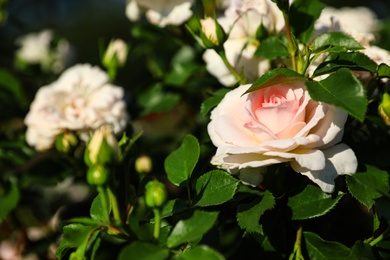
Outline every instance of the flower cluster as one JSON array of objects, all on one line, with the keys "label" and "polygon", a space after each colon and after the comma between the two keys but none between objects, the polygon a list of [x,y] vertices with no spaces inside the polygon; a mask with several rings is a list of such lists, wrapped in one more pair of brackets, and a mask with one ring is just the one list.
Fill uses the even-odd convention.
[{"label": "flower cluster", "polygon": [[49,85],[41,87],[38,91],[34,100],[31,105],[30,110],[25,119],[25,123],[28,127],[26,135],[27,143],[39,150],[44,150],[48,149],[52,146],[57,135],[67,131],[72,131],[77,133],[83,141],[88,141],[88,132],[106,124],[111,125],[115,134],[119,133],[124,130],[128,117],[125,103],[123,99],[124,93],[123,89],[108,82],[108,77],[106,73],[97,67],[94,67],[88,64],[80,64],[72,67],[63,72],[59,79]]}]

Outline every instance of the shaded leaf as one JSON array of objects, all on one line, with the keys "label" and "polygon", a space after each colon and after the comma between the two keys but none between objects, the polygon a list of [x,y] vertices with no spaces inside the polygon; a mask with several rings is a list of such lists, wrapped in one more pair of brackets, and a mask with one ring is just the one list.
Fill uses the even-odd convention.
[{"label": "shaded leaf", "polygon": [[259,56],[263,57],[267,59],[281,58],[290,56],[289,55],[289,53],[288,48],[284,42],[277,37],[273,36],[271,36],[262,41],[255,53],[255,56]]},{"label": "shaded leaf", "polygon": [[[339,51],[344,50],[359,50],[363,49],[363,48],[354,38],[347,34],[342,32],[327,32],[321,34],[314,38],[311,44],[310,45],[312,52],[317,52],[322,51],[328,48],[335,47],[337,47]],[[329,51],[331,50],[326,50]]]},{"label": "shaded leaf", "polygon": [[65,240],[69,243],[66,243],[71,247],[77,247],[81,245],[89,234],[95,227],[76,223],[72,223],[67,225],[63,227],[63,240]]},{"label": "shaded leaf", "polygon": [[223,203],[229,200],[233,197],[238,185],[240,181],[236,179],[226,172],[217,170],[213,170],[199,177],[196,183],[196,191],[198,200],[195,205],[200,206],[205,206],[218,205]]},{"label": "shaded leaf", "polygon": [[292,211],[292,219],[297,220],[308,219],[318,217],[324,215],[332,209],[338,202],[344,194],[340,193],[334,197],[330,194],[325,193],[321,189],[317,187],[312,185],[308,185],[303,191],[289,198],[288,205]]},{"label": "shaded leaf", "polygon": [[16,77],[6,70],[2,69],[0,69],[0,92],[2,92],[1,89],[2,89],[12,94],[13,97],[15,101],[17,101],[19,105],[24,106],[22,107],[27,106],[28,102],[26,100],[25,95],[24,97],[22,86],[19,81]]},{"label": "shaded leaf", "polygon": [[267,210],[272,209],[275,205],[275,199],[271,192],[265,191],[262,197],[257,198],[252,202],[248,204],[243,204],[239,205],[238,210],[237,217],[237,221],[240,227],[250,233],[262,233],[262,228],[259,222],[261,217]]},{"label": "shaded leaf", "polygon": [[147,115],[147,114],[167,112],[179,103],[180,99],[180,95],[170,92],[164,92],[161,84],[156,84],[151,87],[141,94],[138,99],[138,102],[143,109],[142,111],[142,115]]},{"label": "shaded leaf", "polygon": [[348,188],[352,196],[358,200],[361,203],[370,209],[375,203],[375,199],[379,198],[389,190],[389,178],[387,172],[378,169],[372,166],[368,165],[366,167],[366,172],[358,172],[350,176],[346,176],[346,180]]},{"label": "shaded leaf", "polygon": [[305,79],[304,78],[304,76],[292,70],[283,68],[278,68],[269,71],[263,74],[260,78],[256,80],[246,92],[247,93],[278,84],[288,83],[297,81]]},{"label": "shaded leaf", "polygon": [[332,241],[326,241],[324,240],[316,234],[311,232],[304,232],[304,236],[306,244],[307,251],[310,259],[326,260],[330,259],[335,260],[339,260],[358,259],[351,255],[351,250],[347,247],[340,243]]},{"label": "shaded leaf", "polygon": [[185,202],[180,199],[176,198],[177,199],[170,200],[165,203],[163,207],[162,212],[161,214],[163,218],[171,216],[182,212],[188,209]]},{"label": "shaded leaf", "polygon": [[166,159],[164,165],[167,176],[170,182],[177,186],[183,186],[187,181],[190,177],[195,166],[199,158],[200,152],[200,147],[198,141],[195,137],[191,135],[187,135],[184,139],[180,147],[176,150],[171,153]]},{"label": "shaded leaf", "polygon": [[325,58],[323,63],[321,63],[313,73],[313,77],[319,76],[325,74],[333,72],[341,68],[348,68],[352,70],[360,70],[369,71],[373,73],[376,71],[377,65],[374,61],[364,54],[360,52],[343,52],[341,53],[332,53]]},{"label": "shaded leaf", "polygon": [[0,199],[0,224],[2,221],[7,215],[10,211],[16,207],[19,201],[20,197],[20,193],[16,181],[11,180],[10,183],[9,189],[4,192],[6,193],[1,194]]},{"label": "shaded leaf", "polygon": [[158,245],[153,244],[145,242],[138,241],[134,241],[134,242],[127,246],[123,248],[121,252],[119,254],[118,260],[139,259],[146,260],[167,259],[169,255],[169,251],[167,249],[159,247]]},{"label": "shaded leaf", "polygon": [[375,255],[373,253],[372,248],[368,243],[364,243],[361,241],[357,241],[353,247],[352,248],[352,254],[360,260],[367,260],[376,259]]},{"label": "shaded leaf", "polygon": [[349,69],[342,68],[327,77],[327,78],[318,82],[314,81],[306,81],[305,83],[312,99],[334,105],[341,108],[363,123],[367,107],[367,97],[366,99],[364,88],[362,84],[352,73]]},{"label": "shaded leaf", "polygon": [[104,199],[104,198],[100,192],[94,199],[91,205],[90,210],[90,214],[91,218],[95,220],[108,221],[107,217],[104,211],[101,200]]},{"label": "shaded leaf", "polygon": [[307,42],[311,38],[314,28],[314,23],[320,15],[322,10],[325,6],[323,3],[318,0],[296,0],[291,3],[289,14],[289,21],[292,28],[294,34],[297,38],[302,40],[303,42]]},{"label": "shaded leaf", "polygon": [[187,260],[197,260],[201,259],[214,260],[221,260],[225,259],[224,256],[215,250],[207,246],[203,245],[200,245],[186,251],[183,253],[179,255],[178,259]]},{"label": "shaded leaf", "polygon": [[172,231],[172,232],[168,238],[167,243],[168,247],[175,247],[183,243],[194,241],[202,237],[205,233],[211,229],[218,217],[218,212],[209,212],[196,210],[193,215],[189,218],[184,220],[180,220],[175,226]]},{"label": "shaded leaf", "polygon": [[377,76],[380,77],[390,77],[390,66],[386,65],[388,64],[382,63],[378,66],[377,71]]}]

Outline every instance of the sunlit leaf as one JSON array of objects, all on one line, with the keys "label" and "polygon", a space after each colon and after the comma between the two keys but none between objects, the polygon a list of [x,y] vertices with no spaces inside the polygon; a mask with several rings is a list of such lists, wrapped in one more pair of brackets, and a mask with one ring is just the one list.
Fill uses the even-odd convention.
[{"label": "sunlit leaf", "polygon": [[281,58],[290,56],[289,55],[289,53],[288,48],[284,42],[277,37],[273,36],[267,38],[261,42],[259,47],[256,51],[255,56],[259,56],[263,57],[267,59]]},{"label": "sunlit leaf", "polygon": [[377,71],[378,78],[379,77],[390,77],[390,66],[384,63],[382,63],[378,66]]},{"label": "sunlit leaf", "polygon": [[345,50],[359,50],[364,48],[351,36],[345,33],[341,32],[326,32],[328,33],[323,33],[314,38],[311,44],[310,45],[311,50],[314,52],[322,51],[328,48],[332,47],[336,47],[341,48]]}]

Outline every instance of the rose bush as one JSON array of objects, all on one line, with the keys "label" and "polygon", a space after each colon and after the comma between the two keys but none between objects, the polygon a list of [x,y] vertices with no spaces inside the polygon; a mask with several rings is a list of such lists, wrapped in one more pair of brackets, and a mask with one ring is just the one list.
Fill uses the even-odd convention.
[{"label": "rose bush", "polygon": [[[208,131],[213,144],[218,148],[216,154],[212,159],[212,163],[234,174],[244,170],[245,175],[264,171],[261,167],[279,163],[289,162],[294,170],[306,176],[321,187],[324,192],[334,192],[334,180],[338,175],[355,173],[357,166],[357,160],[355,154],[347,145],[340,143],[343,133],[343,128],[347,118],[347,113],[333,106],[317,102],[311,99],[302,81],[292,82],[293,83],[275,85],[243,95],[251,85],[243,85],[229,92],[211,114],[211,121],[208,126]],[[260,183],[261,178],[257,177]]]}]

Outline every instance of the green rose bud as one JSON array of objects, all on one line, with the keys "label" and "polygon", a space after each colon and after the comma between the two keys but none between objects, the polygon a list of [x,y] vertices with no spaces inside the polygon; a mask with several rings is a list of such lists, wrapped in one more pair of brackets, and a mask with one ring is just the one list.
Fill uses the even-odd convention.
[{"label": "green rose bud", "polygon": [[127,60],[128,53],[129,49],[127,45],[123,40],[119,39],[114,39],[116,40],[111,40],[103,56],[102,62],[103,64],[106,68],[115,67],[120,67],[124,66]]},{"label": "green rose bud", "polygon": [[149,207],[155,208],[156,207],[160,207],[164,204],[167,199],[167,192],[165,186],[165,185],[157,180],[152,180],[147,183],[145,187],[145,197],[146,205]]},{"label": "green rose bud", "polygon": [[105,167],[101,165],[95,165],[91,167],[90,167],[87,173],[87,182],[91,185],[102,185],[106,183],[108,179],[109,173],[108,169]]},{"label": "green rose bud", "polygon": [[204,19],[199,20],[201,29],[200,34],[200,38],[205,48],[218,49],[223,45],[227,38],[227,36],[225,32],[221,26],[217,21],[215,18],[208,17]]},{"label": "green rose bud", "polygon": [[66,153],[73,147],[74,147],[78,144],[78,140],[74,133],[70,132],[65,132],[58,135],[55,140],[55,146],[58,151]]},{"label": "green rose bud", "polygon": [[380,115],[387,125],[390,125],[390,96],[388,93],[384,93],[382,97],[382,101],[378,108],[379,113]]},{"label": "green rose bud", "polygon": [[144,155],[139,157],[138,157],[135,162],[135,168],[138,173],[149,173],[152,169],[152,162],[149,156]]},{"label": "green rose bud", "polygon": [[117,140],[115,136],[113,135],[111,127],[107,126],[103,126],[95,131],[89,143],[85,152],[84,159],[87,165],[89,166],[97,164],[108,164],[118,160],[119,156],[119,148]]}]

